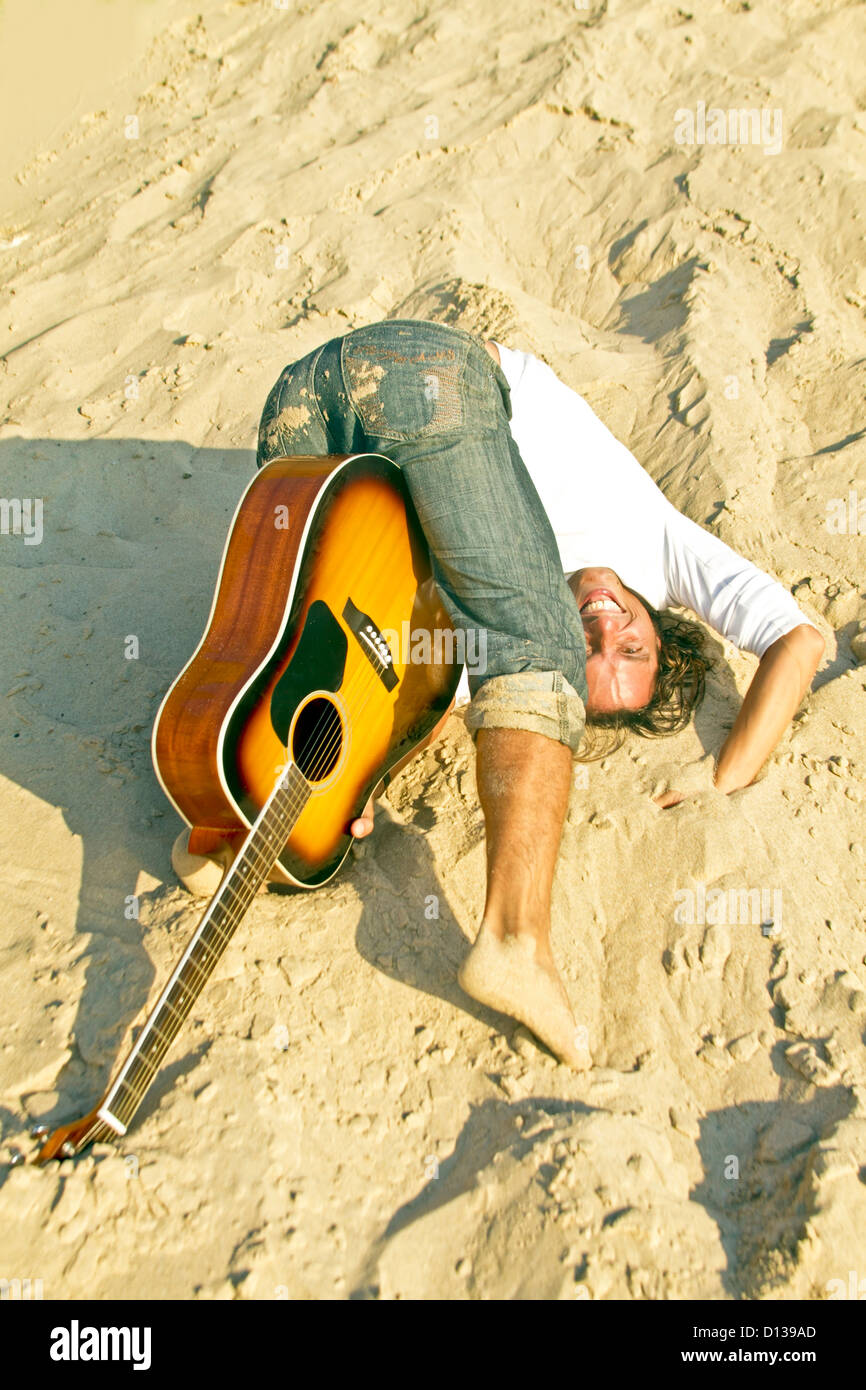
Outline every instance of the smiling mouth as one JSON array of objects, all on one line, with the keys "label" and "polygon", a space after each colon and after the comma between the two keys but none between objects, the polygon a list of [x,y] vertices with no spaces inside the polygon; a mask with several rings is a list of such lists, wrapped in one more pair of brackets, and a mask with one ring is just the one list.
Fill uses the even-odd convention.
[{"label": "smiling mouth", "polygon": [[612,597],[607,591],[594,590],[581,605],[580,610],[581,615],[591,615],[601,612],[624,613],[625,611]]}]

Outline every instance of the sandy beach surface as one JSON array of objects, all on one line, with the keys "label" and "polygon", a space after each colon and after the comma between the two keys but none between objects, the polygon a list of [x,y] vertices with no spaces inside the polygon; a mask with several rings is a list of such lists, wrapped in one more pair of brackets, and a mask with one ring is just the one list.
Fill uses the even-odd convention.
[{"label": "sandy beach surface", "polygon": [[[31,534],[0,534],[3,591],[0,968],[0,1277],[39,1280],[47,1298],[808,1299],[866,1296],[866,665],[864,44],[862,7],[833,0],[710,0],[689,10],[663,0],[567,3],[377,0],[370,6],[241,0],[91,0],[40,7],[9,0],[0,8],[0,303],[0,493],[30,504]],[[76,1118],[99,1099],[130,1030],[171,970],[199,916],[169,866],[179,822],[153,774],[148,737],[160,699],[202,635],[229,518],[252,469],[259,410],[282,365],[348,328],[395,315],[442,319],[539,355],[601,415],[681,509],[787,585],[827,638],[827,658],[808,700],[755,786],[726,798],[712,791],[664,812],[650,798],[706,750],[716,754],[756,663],[713,639],[720,661],[696,725],[673,740],[639,741],[576,774],[554,893],[553,946],[596,1065],[581,1076],[556,1063],[521,1027],[472,1003],[455,979],[483,905],[484,847],[471,741],[461,718],[388,789],[367,852],[318,893],[258,897],[124,1141],[61,1166],[33,1167],[29,1126]],[[722,143],[713,110],[757,112],[748,143]]]}]

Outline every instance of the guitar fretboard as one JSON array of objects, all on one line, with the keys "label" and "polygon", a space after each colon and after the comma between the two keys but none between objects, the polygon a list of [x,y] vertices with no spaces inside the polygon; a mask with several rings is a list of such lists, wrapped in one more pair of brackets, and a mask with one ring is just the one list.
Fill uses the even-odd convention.
[{"label": "guitar fretboard", "polygon": [[200,922],[177,967],[148,1018],[116,1080],[112,1084],[97,1114],[116,1136],[125,1133],[169,1049],[262,883],[267,879],[311,793],[311,786],[294,764],[290,765],[270,796]]}]

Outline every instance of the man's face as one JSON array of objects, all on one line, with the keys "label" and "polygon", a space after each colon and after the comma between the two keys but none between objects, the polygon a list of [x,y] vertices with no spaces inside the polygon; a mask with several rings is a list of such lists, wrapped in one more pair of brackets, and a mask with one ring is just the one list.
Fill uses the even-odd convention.
[{"label": "man's face", "polygon": [[637,709],[647,704],[652,696],[658,670],[659,639],[646,607],[622,582],[612,570],[594,567],[577,571],[568,582],[575,596],[583,624],[587,651],[586,675],[588,690],[587,709],[597,713],[606,713],[620,709]]}]

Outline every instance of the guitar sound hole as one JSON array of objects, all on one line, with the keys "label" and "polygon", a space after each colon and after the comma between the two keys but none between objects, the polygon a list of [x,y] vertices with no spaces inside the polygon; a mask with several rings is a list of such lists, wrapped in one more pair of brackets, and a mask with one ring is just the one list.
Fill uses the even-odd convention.
[{"label": "guitar sound hole", "polygon": [[292,758],[307,781],[316,782],[323,781],[328,777],[338,761],[342,745],[342,726],[338,710],[332,702],[322,697],[314,697],[300,711],[295,722],[292,739]]}]

